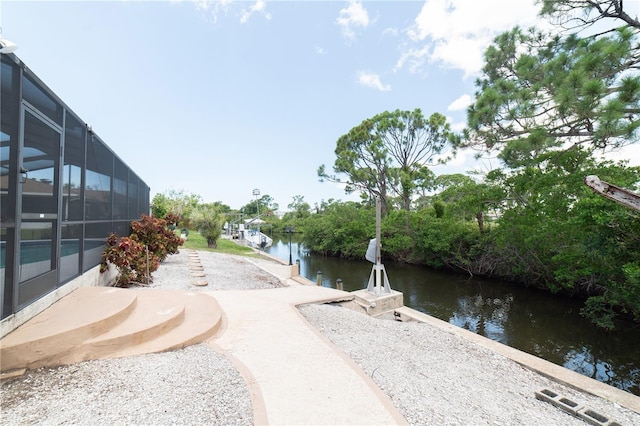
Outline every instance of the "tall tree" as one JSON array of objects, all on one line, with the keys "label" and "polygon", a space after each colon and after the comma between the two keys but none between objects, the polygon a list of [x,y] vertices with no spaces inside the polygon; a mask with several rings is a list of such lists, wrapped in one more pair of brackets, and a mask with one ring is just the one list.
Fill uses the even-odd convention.
[{"label": "tall tree", "polygon": [[[318,176],[322,180],[344,183],[347,194],[358,190],[381,199],[383,214],[387,213],[390,196],[396,195],[400,197],[403,208],[408,211],[416,188],[416,180],[426,175],[425,168],[434,164],[434,159],[443,149],[453,134],[444,116],[438,113],[432,114],[429,118],[425,118],[419,108],[412,111],[402,111],[384,112],[364,121],[339,138],[335,150],[336,160],[332,169],[337,175],[328,175],[323,164],[318,170]],[[338,174],[347,175],[345,180],[339,179]]]},{"label": "tall tree", "polygon": [[222,228],[223,218],[218,209],[218,206],[211,204],[200,204],[192,213],[192,221],[196,229],[207,241],[208,247],[213,248],[217,248],[217,240],[220,236],[222,232]]},{"label": "tall tree", "polygon": [[489,181],[479,183],[469,176],[460,174],[454,174],[452,175],[441,175],[436,178],[435,186],[441,190],[435,197],[437,201],[446,202],[447,210],[453,215],[459,215],[465,222],[468,218],[467,214],[476,219],[480,234],[484,231],[485,214],[491,209],[497,210],[502,204],[504,197],[502,189],[498,186],[494,185]]},{"label": "tall tree", "polygon": [[542,5],[540,15],[551,17],[556,24],[570,31],[589,27],[598,22],[607,20],[609,25],[612,19],[620,23],[620,25],[628,25],[633,27],[640,28],[640,22],[637,17],[631,17],[623,7],[623,0],[543,0],[539,1]]},{"label": "tall tree", "polygon": [[307,217],[311,214],[311,208],[309,204],[304,200],[304,196],[300,195],[294,196],[292,201],[287,207],[293,214],[294,218],[301,219]]},{"label": "tall tree", "polygon": [[[497,37],[485,54],[485,64],[482,77],[477,81],[476,102],[468,109],[468,127],[465,143],[499,150],[501,158],[508,166],[519,167],[540,153],[550,150],[563,150],[576,145],[581,145],[590,149],[614,149],[636,141],[640,124],[640,75],[636,72],[640,64],[639,25],[629,25],[626,14],[619,13],[617,17],[624,25],[613,29],[581,38],[575,32],[552,35],[535,29],[525,30],[515,28]],[[544,1],[542,13],[560,19],[570,10],[574,12],[564,23],[581,19],[584,25],[590,25],[619,3],[614,1]],[[582,5],[584,10],[574,9]],[[594,13],[603,10],[600,16]]]},{"label": "tall tree", "polygon": [[168,190],[164,192],[156,194],[153,198],[151,208],[154,215],[159,218],[164,218],[165,215],[169,213],[179,216],[183,225],[188,226],[191,213],[202,201],[202,197],[200,195],[187,192],[183,190]]},{"label": "tall tree", "polygon": [[274,198],[267,194],[263,194],[259,199],[251,201],[241,207],[241,211],[246,215],[257,215],[258,213],[262,216],[269,216],[273,214],[280,206],[275,202]]}]

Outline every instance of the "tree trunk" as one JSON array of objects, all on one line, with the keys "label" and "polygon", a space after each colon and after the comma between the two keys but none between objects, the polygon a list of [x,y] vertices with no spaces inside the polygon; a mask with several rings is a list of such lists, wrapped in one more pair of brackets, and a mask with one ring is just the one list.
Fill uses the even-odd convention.
[{"label": "tree trunk", "polygon": [[207,239],[208,247],[211,248],[217,248],[217,240],[216,238],[208,237]]},{"label": "tree trunk", "polygon": [[476,217],[478,224],[480,233],[483,233],[484,229],[484,222],[483,213],[484,212],[480,211],[476,213]]}]

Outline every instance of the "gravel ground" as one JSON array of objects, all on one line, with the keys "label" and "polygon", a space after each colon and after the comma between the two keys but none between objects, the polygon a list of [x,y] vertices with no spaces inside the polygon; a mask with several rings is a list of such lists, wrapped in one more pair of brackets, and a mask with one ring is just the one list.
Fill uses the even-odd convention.
[{"label": "gravel ground", "polygon": [[[202,344],[170,352],[115,359],[82,362],[74,365],[28,371],[23,377],[1,381],[0,424],[5,425],[43,424],[48,425],[72,424],[81,425],[253,425],[253,414],[249,392],[243,378],[228,359]],[[198,252],[198,263],[184,248],[177,254],[168,257],[153,275],[155,281],[146,289],[161,288],[184,289],[195,291],[230,289],[259,289],[281,287],[282,283],[243,257],[207,252]],[[192,286],[191,272],[197,263],[202,265],[209,284],[205,287]]]},{"label": "gravel ground", "polygon": [[306,319],[358,364],[392,400],[394,404],[412,425],[586,425],[584,421],[570,415],[548,403],[536,400],[534,392],[547,388],[624,425],[640,425],[640,415],[610,402],[559,384],[487,349],[478,346],[452,333],[427,324],[376,319],[339,305],[307,305],[299,308]]},{"label": "gravel ground", "polygon": [[[357,363],[382,389],[412,425],[442,424],[469,425],[581,425],[585,423],[548,404],[535,399],[533,391],[548,388],[607,416],[623,425],[640,425],[640,415],[598,398],[557,384],[499,355],[470,343],[451,333],[426,324],[379,320],[337,305],[310,305],[300,308],[304,316]],[[196,345],[182,350],[117,359],[89,361],[69,366],[46,368],[28,372],[24,376],[2,382],[0,423],[8,425],[26,424],[133,425],[197,424],[218,425],[238,425],[253,424],[250,396],[245,382],[231,363],[206,345]],[[274,288],[284,285],[246,258],[207,252],[197,252],[198,257],[183,249],[180,253],[169,257],[154,275],[154,282],[149,288],[180,288],[195,291]],[[194,287],[190,274],[198,264],[202,264],[208,286]]]},{"label": "gravel ground", "polygon": [[54,425],[68,424],[81,425],[165,425],[188,424],[227,425],[253,425],[253,419],[250,398],[244,379],[226,359],[204,345],[196,345],[177,351],[107,360],[89,361],[73,365],[36,370],[2,384],[2,424],[11,425],[33,424]]}]

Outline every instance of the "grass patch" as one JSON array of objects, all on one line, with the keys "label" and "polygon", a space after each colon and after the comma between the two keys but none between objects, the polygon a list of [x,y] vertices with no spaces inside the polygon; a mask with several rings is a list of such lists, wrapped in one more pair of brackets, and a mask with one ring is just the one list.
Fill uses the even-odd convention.
[{"label": "grass patch", "polygon": [[251,248],[237,244],[233,241],[220,238],[217,241],[217,248],[215,249],[209,248],[205,237],[204,237],[196,231],[190,230],[187,240],[181,248],[188,249],[209,251],[228,254],[245,255],[254,255],[255,253]]}]

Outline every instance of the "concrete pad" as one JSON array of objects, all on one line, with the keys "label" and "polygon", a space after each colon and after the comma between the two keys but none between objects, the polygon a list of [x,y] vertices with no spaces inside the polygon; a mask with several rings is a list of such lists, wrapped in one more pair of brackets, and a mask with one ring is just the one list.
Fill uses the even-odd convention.
[{"label": "concrete pad", "polygon": [[367,314],[375,317],[394,310],[403,307],[403,293],[393,290],[392,289],[390,294],[375,295],[369,292],[365,289],[351,292],[354,295],[356,303],[360,304],[365,309]]},{"label": "concrete pad", "polygon": [[245,291],[219,291],[211,293],[220,304],[226,316],[225,328],[210,342],[249,370],[255,386],[259,387],[265,407],[255,407],[257,412],[266,412],[268,423],[280,425],[355,424],[377,425],[406,424],[405,420],[388,398],[358,366],[330,342],[309,325],[294,306],[299,304],[353,299],[349,293],[317,286],[303,286],[289,279],[290,287],[265,290]]}]

